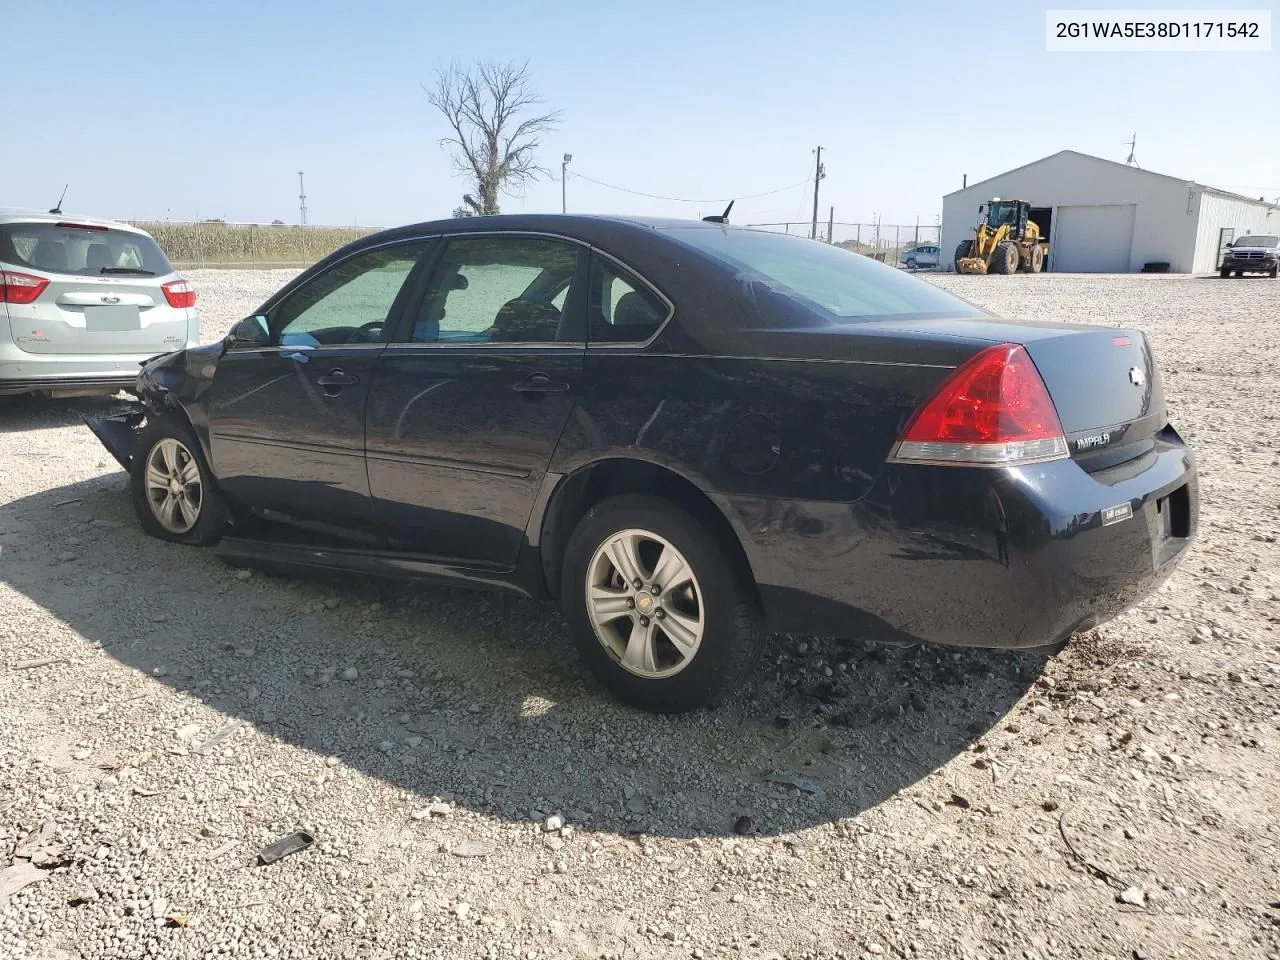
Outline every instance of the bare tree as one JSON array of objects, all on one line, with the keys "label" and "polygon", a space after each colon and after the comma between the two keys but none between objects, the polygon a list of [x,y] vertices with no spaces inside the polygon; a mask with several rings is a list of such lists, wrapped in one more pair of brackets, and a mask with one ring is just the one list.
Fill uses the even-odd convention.
[{"label": "bare tree", "polygon": [[535,113],[543,102],[532,90],[528,74],[528,64],[477,62],[467,69],[455,63],[438,72],[432,86],[423,85],[429,101],[444,115],[454,134],[439,141],[449,148],[456,169],[470,180],[473,188],[462,197],[466,207],[476,215],[498,214],[500,192],[510,195],[548,171],[536,165],[536,153],[542,134],[554,128],[560,112]]}]

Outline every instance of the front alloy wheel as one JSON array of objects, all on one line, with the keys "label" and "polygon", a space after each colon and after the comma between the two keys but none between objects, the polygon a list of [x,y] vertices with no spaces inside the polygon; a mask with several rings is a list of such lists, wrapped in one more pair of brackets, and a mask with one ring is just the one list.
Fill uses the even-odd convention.
[{"label": "front alloy wheel", "polygon": [[596,549],[588,568],[586,586],[588,612],[597,640],[622,667],[639,678],[658,679],[673,676],[688,666],[697,654],[705,629],[701,588],[687,559],[668,541],[652,531],[632,528],[613,534]]},{"label": "front alloy wheel", "polygon": [[220,499],[197,443],[188,426],[174,417],[156,417],[140,432],[130,468],[131,493],[136,516],[146,532],[155,537],[173,542],[203,545],[217,542],[222,526]]},{"label": "front alloy wheel", "polygon": [[191,452],[180,440],[167,437],[155,443],[147,457],[145,478],[147,501],[157,522],[170,534],[183,535],[189,533],[198,521],[204,498],[199,466]]}]

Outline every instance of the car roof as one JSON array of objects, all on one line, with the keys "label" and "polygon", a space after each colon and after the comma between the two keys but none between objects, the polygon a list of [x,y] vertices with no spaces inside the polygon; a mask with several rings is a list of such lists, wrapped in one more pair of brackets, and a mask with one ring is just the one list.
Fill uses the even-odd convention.
[{"label": "car roof", "polygon": [[53,214],[43,211],[14,208],[0,208],[0,223],[67,223],[109,227],[115,229],[142,234],[147,232],[130,224],[120,221],[97,217],[72,214]]},{"label": "car roof", "polygon": [[490,230],[539,231],[590,234],[611,228],[639,232],[652,233],[675,229],[703,228],[708,229],[746,229],[742,227],[689,219],[612,215],[578,214],[497,214],[427,221],[391,228],[372,236],[385,238],[390,235],[451,232],[478,232]]}]

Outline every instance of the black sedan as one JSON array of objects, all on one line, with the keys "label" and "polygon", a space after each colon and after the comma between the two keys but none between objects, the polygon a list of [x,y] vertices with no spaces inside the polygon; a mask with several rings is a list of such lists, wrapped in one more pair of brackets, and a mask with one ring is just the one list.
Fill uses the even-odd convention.
[{"label": "black sedan", "polygon": [[290,573],[323,570],[486,586],[560,601],[574,640],[595,675],[619,697],[653,711],[681,711],[716,702],[751,673],[769,630],[988,647],[1048,649],[1130,606],[1166,577],[1196,532],[1197,486],[1193,456],[1167,418],[1159,373],[1144,335],[1134,330],[999,320],[929,284],[835,246],[704,222],[544,216],[498,216],[428,223],[381,232],[341,249],[295,279],[220,342],[155,358],[138,375],[136,408],[89,424],[131,474],[134,505],[143,528],[166,541],[214,545],[229,560]]}]

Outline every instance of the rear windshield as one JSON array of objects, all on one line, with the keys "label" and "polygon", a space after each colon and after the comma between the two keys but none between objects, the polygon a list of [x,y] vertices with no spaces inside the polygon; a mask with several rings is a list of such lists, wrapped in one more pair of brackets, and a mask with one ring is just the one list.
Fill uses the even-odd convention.
[{"label": "rear windshield", "polygon": [[115,229],[37,222],[0,224],[0,261],[48,273],[78,275],[166,275],[173,270],[164,254],[149,236]]},{"label": "rear windshield", "polygon": [[1245,247],[1275,247],[1280,246],[1280,237],[1272,236],[1247,236],[1238,240],[1235,245]]},{"label": "rear windshield", "polygon": [[891,317],[903,319],[984,315],[977,308],[931,285],[863,255],[823,243],[782,235],[742,229],[672,228],[672,236],[737,270],[742,281],[761,283],[774,292],[786,296],[839,321],[865,321]]}]

